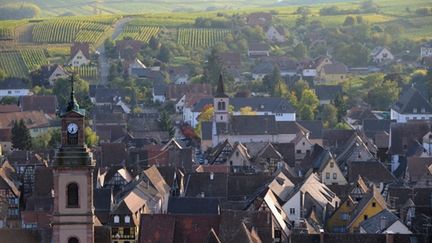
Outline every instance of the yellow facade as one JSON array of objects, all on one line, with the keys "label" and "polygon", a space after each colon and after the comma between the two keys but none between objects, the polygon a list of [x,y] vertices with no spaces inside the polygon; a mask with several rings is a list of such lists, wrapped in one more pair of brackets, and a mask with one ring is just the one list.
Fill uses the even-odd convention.
[{"label": "yellow facade", "polygon": [[350,221],[350,217],[349,216],[355,208],[355,206],[354,201],[350,198],[352,197],[348,197],[340,206],[329,219],[327,222],[327,230],[330,232],[338,232],[342,233],[346,228]]},{"label": "yellow facade", "polygon": [[367,219],[377,214],[383,210],[384,208],[385,210],[385,205],[383,206],[377,201],[375,197],[372,197],[370,201],[367,204],[351,223],[349,226],[349,232],[353,233],[359,231],[359,227],[362,222]]}]

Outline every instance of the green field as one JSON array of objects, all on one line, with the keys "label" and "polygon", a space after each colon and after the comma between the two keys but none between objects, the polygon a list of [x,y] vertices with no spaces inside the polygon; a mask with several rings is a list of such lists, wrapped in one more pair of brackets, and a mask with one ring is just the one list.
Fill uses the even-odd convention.
[{"label": "green field", "polygon": [[4,51],[0,52],[0,69],[4,70],[7,76],[20,77],[27,77],[30,71],[34,70],[43,65],[48,63],[44,50],[40,49],[21,49],[23,50]]},{"label": "green field", "polygon": [[223,40],[228,33],[231,31],[227,29],[197,28],[179,28],[177,36],[177,42],[178,44],[194,48],[197,47],[210,47]]}]

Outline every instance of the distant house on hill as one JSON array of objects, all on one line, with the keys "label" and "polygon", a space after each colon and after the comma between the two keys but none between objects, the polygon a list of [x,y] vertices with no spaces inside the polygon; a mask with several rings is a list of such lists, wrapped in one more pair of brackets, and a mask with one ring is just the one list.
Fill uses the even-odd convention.
[{"label": "distant house on hill", "polygon": [[416,88],[412,87],[402,94],[397,102],[395,102],[391,108],[391,119],[397,121],[397,123],[404,123],[410,120],[428,120],[432,118],[432,105]]},{"label": "distant house on hill", "polygon": [[336,63],[332,64],[328,64],[324,65],[318,75],[319,75],[319,81],[324,82],[337,81],[343,81],[347,79],[348,74],[348,70],[347,66],[341,63]]},{"label": "distant house on hill", "polygon": [[118,40],[120,41],[116,41],[116,49],[120,59],[123,59],[132,60],[136,58],[136,54],[140,51],[140,49],[144,47],[144,43],[140,41],[134,40]]},{"label": "distant house on hill", "polygon": [[249,57],[259,57],[268,56],[270,55],[269,52],[270,49],[268,45],[264,43],[260,43],[252,42],[253,43],[249,43],[248,54]]},{"label": "distant house on hill", "polygon": [[394,60],[394,56],[393,55],[387,48],[383,47],[375,47],[372,51],[371,53],[371,57],[373,62],[379,64],[387,63],[392,61]]},{"label": "distant house on hill", "polygon": [[90,64],[90,60],[89,43],[86,43],[76,42],[71,46],[70,53],[71,60],[69,61],[69,65],[76,67],[80,67],[81,66]]},{"label": "distant house on hill", "polygon": [[0,85],[0,100],[4,97],[19,97],[29,95],[30,93],[28,86],[23,79],[19,78],[8,78],[4,80],[3,80]]},{"label": "distant house on hill", "polygon": [[271,26],[266,28],[265,29],[265,35],[268,41],[269,40],[271,42],[275,42],[280,43],[285,42],[285,31],[282,27],[278,26],[278,27]]},{"label": "distant house on hill", "polygon": [[69,74],[62,66],[58,64],[53,64],[55,65],[45,65],[41,66],[40,70],[38,70],[34,72],[33,71],[31,75],[34,83],[37,82],[41,83],[41,81],[46,84],[54,85],[54,81],[60,78],[66,78],[70,75]]}]

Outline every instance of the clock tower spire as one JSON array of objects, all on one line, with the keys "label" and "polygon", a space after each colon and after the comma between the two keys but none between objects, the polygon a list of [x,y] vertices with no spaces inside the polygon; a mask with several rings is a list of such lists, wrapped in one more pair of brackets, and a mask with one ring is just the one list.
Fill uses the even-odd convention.
[{"label": "clock tower spire", "polygon": [[72,74],[71,79],[71,88],[70,99],[65,109],[60,111],[61,125],[61,146],[56,153],[52,166],[54,178],[54,207],[52,220],[53,232],[53,242],[64,243],[94,243],[94,221],[93,198],[93,175],[94,163],[91,154],[85,144],[85,138],[84,134],[85,124],[85,110],[80,108],[75,98],[74,87],[74,77]]}]

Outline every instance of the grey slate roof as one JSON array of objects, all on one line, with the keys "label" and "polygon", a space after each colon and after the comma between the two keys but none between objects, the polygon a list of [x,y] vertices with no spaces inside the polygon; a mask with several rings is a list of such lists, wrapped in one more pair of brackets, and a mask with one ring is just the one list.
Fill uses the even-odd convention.
[{"label": "grey slate roof", "polygon": [[153,91],[154,95],[162,96],[166,94],[167,86],[162,84],[157,84],[153,87]]},{"label": "grey slate roof", "polygon": [[306,129],[310,131],[309,138],[310,139],[319,139],[323,137],[322,135],[323,133],[323,124],[321,120],[300,120],[296,122]]},{"label": "grey slate roof", "polygon": [[23,79],[19,78],[17,78],[11,77],[13,78],[8,78],[3,80],[0,85],[0,89],[28,89],[28,86]]},{"label": "grey slate roof", "polygon": [[323,69],[326,74],[344,74],[348,73],[348,69],[346,65],[339,63],[336,63],[332,64],[327,64],[323,66]]},{"label": "grey slate roof", "polygon": [[[432,114],[432,104],[428,102],[426,98],[416,89],[412,87],[402,94],[397,102],[393,104],[391,108],[399,113],[406,114],[411,114],[415,113],[422,114]],[[417,111],[415,112],[412,110],[416,109]],[[424,109],[424,112],[422,112],[422,109]]]},{"label": "grey slate roof", "polygon": [[390,120],[385,119],[381,120],[375,119],[367,119],[363,120],[363,130],[367,137],[373,139],[376,133],[383,132],[390,133],[390,126],[392,121]]},{"label": "grey slate roof", "polygon": [[158,82],[162,82],[164,79],[164,77],[160,71],[156,71],[149,69],[136,68],[132,68],[131,72],[133,76],[134,75],[135,75],[140,78],[145,78]]},{"label": "grey slate roof", "polygon": [[319,99],[320,100],[333,100],[335,99],[337,95],[342,93],[342,87],[339,85],[317,85],[319,86],[315,86],[315,92]]},{"label": "grey slate roof", "polygon": [[271,74],[273,72],[274,66],[271,62],[260,62],[262,63],[258,63],[252,70],[252,73],[257,74]]},{"label": "grey slate roof", "polygon": [[398,217],[396,216],[387,209],[384,209],[384,210],[362,222],[360,225],[366,232],[367,233],[376,234],[381,233],[384,231],[394,223],[398,220]]},{"label": "grey slate roof", "polygon": [[[229,99],[229,104],[233,106],[235,111],[240,111],[241,108],[248,106],[250,106],[254,111],[280,113],[295,113],[295,109],[292,106],[288,100],[282,98],[272,97],[235,97]],[[201,112],[204,106],[209,104],[213,104],[213,98],[206,98],[199,101],[193,108],[193,112]]]},{"label": "grey slate roof", "polygon": [[185,214],[189,215],[194,214],[194,215],[199,214],[206,214],[204,215],[214,214],[219,215],[219,203],[218,199],[212,198],[187,197],[170,197],[168,204],[168,214]]}]

